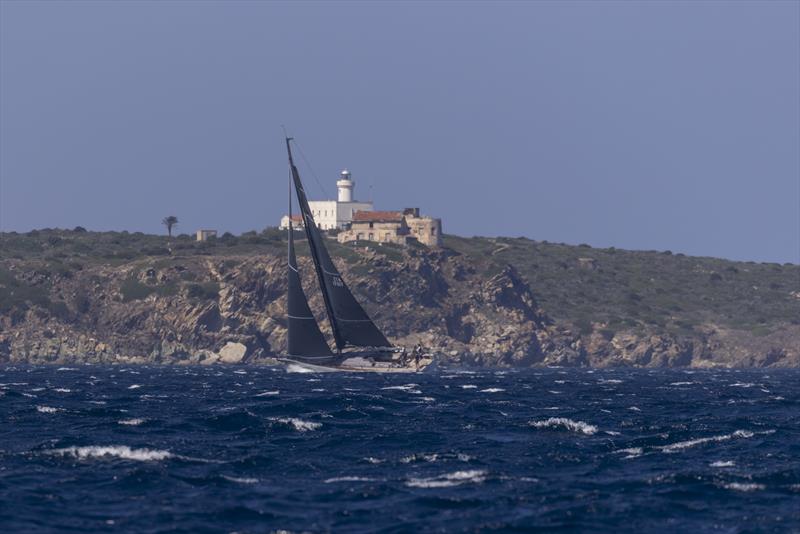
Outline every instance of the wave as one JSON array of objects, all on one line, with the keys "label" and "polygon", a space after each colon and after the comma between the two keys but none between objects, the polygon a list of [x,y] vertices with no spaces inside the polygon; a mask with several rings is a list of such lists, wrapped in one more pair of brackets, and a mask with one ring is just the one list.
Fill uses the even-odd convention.
[{"label": "wave", "polygon": [[729,467],[733,467],[735,466],[735,462],[731,461],[715,461],[710,464],[710,467],[724,468]]},{"label": "wave", "polygon": [[625,459],[634,458],[640,456],[644,453],[643,448],[639,447],[633,447],[631,448],[627,448],[614,451],[616,453],[626,454]]},{"label": "wave", "polygon": [[670,453],[679,451],[684,449],[711,442],[717,442],[726,441],[735,438],[749,438],[754,436],[754,432],[743,430],[737,430],[730,434],[720,435],[683,441],[663,446],[656,447],[664,452]]},{"label": "wave", "polygon": [[486,480],[487,470],[466,470],[464,471],[458,471],[427,478],[411,478],[406,481],[405,486],[423,488],[440,488],[457,486],[467,483],[481,483]]},{"label": "wave", "polygon": [[117,421],[117,424],[124,425],[133,426],[137,426],[145,422],[146,420],[147,419],[139,418],[132,418],[130,419],[125,419]]},{"label": "wave", "polygon": [[566,418],[562,418],[550,418],[544,421],[534,421],[529,423],[529,425],[535,428],[563,428],[568,430],[582,433],[588,435],[592,435],[598,432],[598,427],[582,421],[576,421]]},{"label": "wave", "polygon": [[70,393],[71,391],[71,389],[65,388],[56,388],[52,391],[62,393]]},{"label": "wave", "polygon": [[322,423],[306,421],[296,418],[269,418],[272,420],[284,424],[292,426],[296,430],[302,432],[311,431],[316,430],[322,427]]},{"label": "wave", "polygon": [[175,457],[171,452],[164,450],[148,449],[146,448],[136,449],[123,445],[113,445],[109,446],[96,446],[70,447],[48,451],[45,453],[50,455],[69,456],[80,459],[99,458],[118,458],[136,461],[158,461],[168,459]]},{"label": "wave", "polygon": [[66,411],[62,408],[52,407],[49,406],[39,405],[36,408],[38,412],[43,413],[54,413]]},{"label": "wave", "polygon": [[288,364],[286,367],[286,372],[289,373],[301,373],[299,374],[315,373],[315,371],[297,364]]},{"label": "wave", "polygon": [[740,483],[735,482],[731,483],[725,484],[722,486],[727,489],[738,491],[748,492],[760,490],[764,490],[766,487],[765,485],[757,483]]},{"label": "wave", "polygon": [[138,389],[142,387],[142,385],[138,384],[133,384],[126,388],[130,390],[137,389]]},{"label": "wave", "polygon": [[692,385],[696,383],[697,382],[687,381],[680,381],[678,382],[673,382],[668,385],[673,386],[679,386]]},{"label": "wave", "polygon": [[462,453],[416,453],[400,458],[400,463],[413,463],[422,461],[432,463],[438,461],[439,459],[450,460],[455,459],[464,462],[468,462],[472,460],[472,456]]},{"label": "wave", "polygon": [[379,479],[370,477],[348,476],[342,476],[340,477],[335,477],[324,480],[324,483],[328,484],[332,483],[345,482],[362,482],[375,481]]},{"label": "wave", "polygon": [[243,484],[254,484],[259,482],[259,479],[255,478],[243,477],[236,477],[224,475],[221,475],[222,478],[231,482]]},{"label": "wave", "polygon": [[275,396],[280,394],[280,390],[275,390],[273,391],[265,391],[261,393],[254,395],[257,397],[271,396]]},{"label": "wave", "polygon": [[494,393],[503,392],[507,390],[500,388],[488,388],[480,390],[480,392],[489,393]]},{"label": "wave", "polygon": [[413,394],[419,394],[423,393],[418,389],[418,384],[411,383],[413,384],[409,384],[393,386],[382,387],[381,390],[395,390],[404,391]]}]

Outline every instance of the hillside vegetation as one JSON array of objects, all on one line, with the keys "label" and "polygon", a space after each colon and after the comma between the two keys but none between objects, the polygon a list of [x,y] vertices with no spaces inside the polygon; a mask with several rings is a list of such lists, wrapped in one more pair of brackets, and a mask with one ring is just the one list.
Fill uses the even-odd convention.
[{"label": "hillside vegetation", "polygon": [[[653,251],[632,251],[550,243],[522,238],[469,238],[447,235],[442,249],[369,244],[341,245],[330,239],[328,245],[354,291],[395,339],[426,342],[450,353],[475,353],[474,361],[514,364],[519,362],[588,365],[691,365],[724,351],[727,364],[748,365],[791,364],[800,344],[800,265],[732,261]],[[24,350],[27,355],[46,346],[62,355],[70,338],[114,339],[113,351],[141,353],[154,344],[162,354],[164,344],[183,328],[178,315],[172,317],[165,310],[178,309],[204,324],[187,329],[181,350],[217,350],[232,334],[248,346],[248,354],[272,355],[280,352],[284,334],[283,318],[285,233],[274,228],[201,242],[186,234],[173,237],[123,232],[88,232],[78,227],[74,230],[45,229],[26,233],[0,233],[0,356]],[[146,332],[139,341],[125,341],[134,326]],[[298,237],[298,256],[307,258],[307,245]],[[56,350],[42,336],[60,340]],[[303,282],[314,284],[310,272]],[[764,353],[748,361],[749,353]],[[505,353],[494,359],[486,355]]]}]

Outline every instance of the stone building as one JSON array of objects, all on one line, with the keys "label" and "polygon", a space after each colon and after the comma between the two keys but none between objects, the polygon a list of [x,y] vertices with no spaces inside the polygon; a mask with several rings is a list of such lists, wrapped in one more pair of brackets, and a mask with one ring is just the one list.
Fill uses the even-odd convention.
[{"label": "stone building", "polygon": [[[360,201],[354,200],[353,195],[355,184],[349,171],[346,169],[340,172],[340,176],[336,183],[338,192],[338,200],[309,201],[309,207],[317,225],[321,230],[344,229],[351,221],[354,213],[358,211],[365,212],[373,210],[373,203],[369,201]],[[285,230],[288,226],[288,215],[283,215],[279,227]],[[293,218],[293,227],[298,225]]]},{"label": "stone building", "polygon": [[217,238],[217,231],[208,229],[201,229],[196,231],[196,241],[206,241],[211,238]]},{"label": "stone building", "polygon": [[441,219],[419,215],[419,208],[409,208],[402,211],[382,211],[354,212],[352,221],[347,229],[339,233],[337,240],[341,243],[357,241],[368,241],[406,245],[413,241],[429,246],[441,246]]}]

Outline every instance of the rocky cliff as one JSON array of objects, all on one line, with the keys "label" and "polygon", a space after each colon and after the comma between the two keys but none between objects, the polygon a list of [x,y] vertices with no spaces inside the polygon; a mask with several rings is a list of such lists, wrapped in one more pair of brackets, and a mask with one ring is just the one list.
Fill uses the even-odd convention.
[{"label": "rocky cliff", "polygon": [[[120,260],[80,261],[4,257],[0,266],[0,362],[198,363],[203,364],[269,361],[286,348],[285,296],[286,292],[285,259],[279,245],[258,255],[225,250],[214,254],[174,251]],[[800,366],[800,325],[785,321],[764,332],[731,328],[707,320],[689,333],[675,333],[637,323],[610,331],[606,320],[580,325],[568,319],[554,318],[538,303],[536,290],[511,262],[485,262],[456,249],[410,249],[349,247],[338,262],[345,279],[376,322],[397,345],[411,347],[419,343],[440,354],[444,360],[464,364],[511,366],[557,365],[580,366]],[[323,306],[308,257],[299,258],[312,308],[321,315]]]}]

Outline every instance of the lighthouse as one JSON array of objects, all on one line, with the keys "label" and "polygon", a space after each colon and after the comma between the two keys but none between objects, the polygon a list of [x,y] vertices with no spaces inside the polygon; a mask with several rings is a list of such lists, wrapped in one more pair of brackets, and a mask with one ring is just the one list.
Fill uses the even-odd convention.
[{"label": "lighthouse", "polygon": [[[339,173],[336,183],[338,191],[337,200],[309,200],[308,204],[315,222],[320,230],[326,230],[343,229],[349,226],[353,218],[353,214],[358,211],[373,211],[373,202],[355,200],[353,191],[355,184],[348,169],[344,169]],[[280,223],[280,229],[288,228],[289,222],[289,216],[285,214]],[[300,228],[301,222],[295,221],[294,228]]]},{"label": "lighthouse", "polygon": [[353,202],[353,196],[354,182],[352,181],[350,172],[346,169],[341,171],[339,180],[336,183],[338,190],[338,202]]}]

